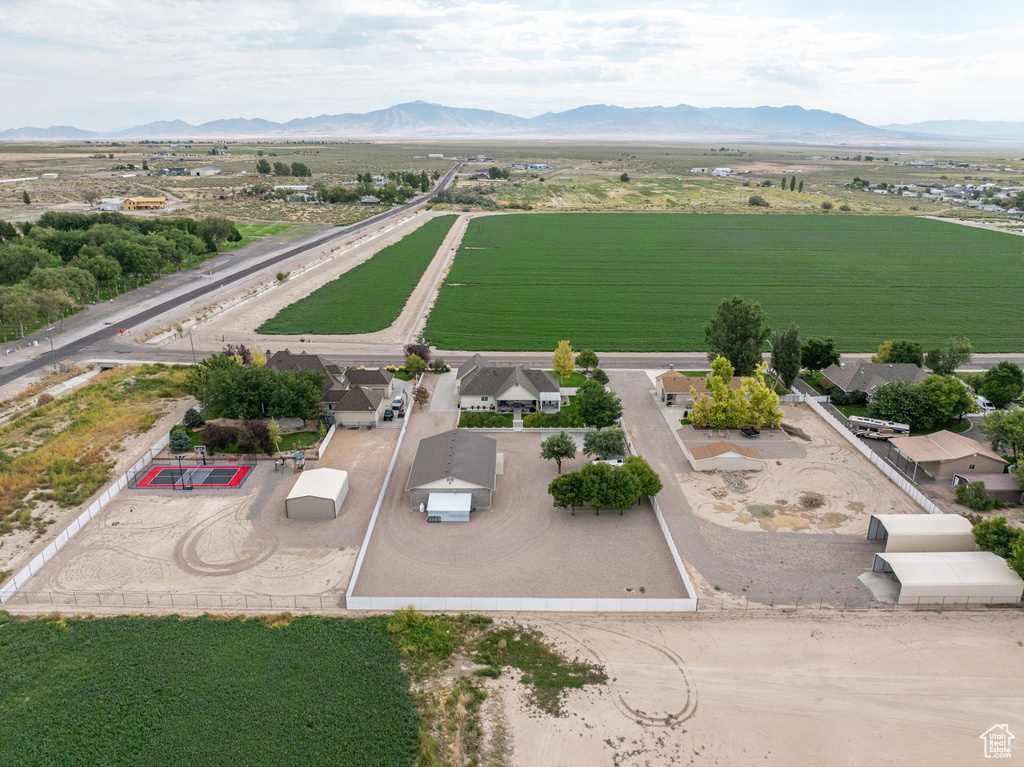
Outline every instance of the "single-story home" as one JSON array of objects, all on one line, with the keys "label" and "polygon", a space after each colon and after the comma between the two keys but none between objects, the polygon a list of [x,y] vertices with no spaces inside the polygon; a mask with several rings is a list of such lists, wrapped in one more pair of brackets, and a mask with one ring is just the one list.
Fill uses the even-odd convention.
[{"label": "single-story home", "polygon": [[1016,474],[1007,473],[991,474],[963,474],[955,473],[952,482],[954,488],[958,485],[973,482],[982,482],[991,497],[1003,503],[1014,505],[1024,505],[1024,495],[1020,483],[1020,477]]},{"label": "single-story home", "polygon": [[[688,408],[693,407],[694,397],[691,393],[691,386],[699,394],[709,394],[706,376],[686,376],[674,370],[670,370],[657,376],[655,380],[656,389],[659,400],[667,405],[675,405]],[[730,387],[738,391],[741,387],[741,377],[735,375],[730,382]]]},{"label": "single-story home", "polygon": [[475,355],[460,367],[456,376],[456,385],[460,400],[460,408],[464,410],[480,410],[502,412],[511,412],[517,407],[527,412],[557,412],[561,405],[560,385],[554,375],[546,371],[517,366],[498,366],[480,355]]},{"label": "single-story home", "polygon": [[332,519],[336,518],[347,494],[349,485],[348,475],[346,471],[328,468],[318,468],[302,472],[286,498],[286,516],[290,519]]},{"label": "single-story home", "polygon": [[325,377],[322,392],[322,401],[326,404],[334,405],[338,401],[348,387],[344,377],[344,373],[339,366],[325,361],[317,354],[308,354],[304,351],[297,354],[293,353],[288,350],[282,350],[269,355],[267,359],[267,367],[275,372],[296,372],[302,370],[309,370],[320,373]]},{"label": "single-story home", "polygon": [[904,381],[909,384],[918,384],[929,375],[927,371],[911,363],[879,363],[858,362],[834,364],[822,371],[822,383],[824,387],[834,386],[849,394],[854,391],[866,392],[869,400],[877,387],[896,381]]},{"label": "single-story home", "polygon": [[195,169],[190,175],[203,177],[208,176],[215,176],[221,173],[221,168],[214,166],[204,166]]},{"label": "single-story home", "polygon": [[718,441],[705,445],[701,445],[690,449],[693,467],[696,471],[759,471],[763,469],[764,461],[756,451],[751,448],[725,441]]},{"label": "single-story home", "polygon": [[867,539],[887,541],[885,551],[889,553],[904,552],[971,551],[977,550],[973,526],[967,518],[954,514],[877,514],[870,517]]},{"label": "single-story home", "polygon": [[458,428],[420,440],[407,482],[406,491],[410,493],[410,508],[428,508],[431,494],[465,494],[471,497],[472,509],[490,509],[496,482],[498,457],[496,440],[478,433]]},{"label": "single-story home", "polygon": [[943,430],[929,435],[890,438],[887,459],[915,481],[919,470],[933,479],[952,478],[954,474],[967,475],[1000,473],[1008,462],[990,449],[978,442],[962,435]]},{"label": "single-story home", "polygon": [[345,427],[373,426],[383,418],[383,412],[388,402],[382,395],[376,392],[362,387],[356,386],[345,391],[337,402],[331,408],[334,412],[336,422]]},{"label": "single-story home", "polygon": [[896,604],[1011,604],[1019,602],[1024,591],[1024,580],[1008,567],[1005,559],[989,551],[958,551],[954,552],[905,552],[876,554],[873,569],[877,572],[893,572],[900,585]]},{"label": "single-story home", "polygon": [[344,378],[351,387],[359,386],[375,392],[390,401],[393,395],[393,387],[394,373],[382,368],[356,368],[343,371]]}]

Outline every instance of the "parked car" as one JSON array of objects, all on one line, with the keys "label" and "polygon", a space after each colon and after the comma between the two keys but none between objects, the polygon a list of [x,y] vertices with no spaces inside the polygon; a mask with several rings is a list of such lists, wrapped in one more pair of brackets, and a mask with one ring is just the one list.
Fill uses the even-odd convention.
[{"label": "parked car", "polygon": [[404,394],[400,394],[395,396],[391,404],[391,409],[396,411],[404,409]]},{"label": "parked car", "polygon": [[987,413],[995,411],[997,409],[991,401],[981,395],[976,395],[976,401],[978,406],[982,413]]},{"label": "parked car", "polygon": [[751,426],[749,426],[741,429],[741,433],[748,438],[755,438],[759,436],[761,430]]},{"label": "parked car", "polygon": [[393,410],[389,408],[390,409],[385,409],[383,416],[384,421],[394,421],[394,414]]}]

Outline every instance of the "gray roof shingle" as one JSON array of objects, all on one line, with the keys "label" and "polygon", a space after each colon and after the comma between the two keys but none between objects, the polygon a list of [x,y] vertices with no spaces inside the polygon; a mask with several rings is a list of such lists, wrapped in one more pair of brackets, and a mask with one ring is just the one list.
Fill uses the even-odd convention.
[{"label": "gray roof shingle", "polygon": [[541,391],[550,392],[559,392],[558,380],[551,374],[545,371],[514,366],[515,367],[495,366],[480,368],[468,374],[461,382],[459,393],[466,395],[482,395],[496,397],[516,385],[522,386],[537,399]]},{"label": "gray roof shingle", "polygon": [[898,380],[913,384],[920,383],[929,373],[911,363],[874,363],[860,362],[841,365],[834,364],[823,370],[822,375],[845,392],[858,390],[870,393],[879,386]]},{"label": "gray roof shingle", "polygon": [[375,411],[383,399],[381,395],[371,390],[360,387],[353,387],[344,393],[332,409],[337,412],[362,412]]},{"label": "gray roof shingle", "polygon": [[450,477],[493,490],[496,482],[497,444],[495,439],[460,429],[455,429],[423,439],[419,443],[407,483],[406,491]]}]

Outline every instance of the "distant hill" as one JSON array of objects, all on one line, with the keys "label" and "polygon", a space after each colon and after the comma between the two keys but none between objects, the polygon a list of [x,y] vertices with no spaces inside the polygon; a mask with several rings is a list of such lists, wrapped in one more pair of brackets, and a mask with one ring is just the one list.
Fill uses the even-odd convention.
[{"label": "distant hill", "polygon": [[366,113],[348,113],[295,119],[282,123],[259,119],[231,118],[194,125],[178,120],[155,122],[122,130],[100,133],[64,126],[0,130],[0,140],[272,137],[316,137],[320,138],[375,137],[401,138],[442,137],[654,138],[667,139],[734,139],[788,141],[817,141],[869,139],[900,139],[899,135],[839,114],[796,106],[739,108],[700,108],[687,105],[627,108],[610,105],[590,105],[528,118],[487,110],[451,107],[416,101]]},{"label": "distant hill", "polygon": [[948,137],[994,140],[1024,140],[1024,122],[987,121],[969,120],[935,120],[908,124],[892,124],[879,127],[885,130]]}]

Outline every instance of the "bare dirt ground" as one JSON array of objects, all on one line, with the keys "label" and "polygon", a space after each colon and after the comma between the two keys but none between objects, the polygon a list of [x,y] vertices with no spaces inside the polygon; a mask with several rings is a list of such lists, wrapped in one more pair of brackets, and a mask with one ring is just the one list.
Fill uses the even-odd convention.
[{"label": "bare dirt ground", "polygon": [[133,436],[121,443],[120,449],[111,457],[117,462],[110,473],[110,479],[82,505],[63,509],[51,502],[39,505],[33,514],[53,522],[40,537],[34,531],[16,530],[0,538],[0,571],[16,572],[47,546],[55,538],[104,491],[138,461],[158,439],[180,421],[187,409],[196,403],[192,398],[161,401],[164,411],[148,431]]},{"label": "bare dirt ground", "polygon": [[510,679],[496,682],[491,693],[501,699],[515,767],[594,767],[636,765],[807,765],[965,765],[983,761],[981,734],[997,722],[1020,726],[1024,702],[1024,670],[1020,613],[800,613],[793,614],[662,616],[539,616],[527,622],[545,633],[569,656],[603,663],[609,678],[607,685],[569,693],[565,718],[537,714],[524,700],[525,687]]},{"label": "bare dirt ground", "polygon": [[[470,523],[427,524],[423,514],[411,510],[405,487],[419,440],[454,426],[456,414],[423,411],[413,413],[354,592],[358,596],[412,596],[686,598],[687,594],[651,508],[645,503],[625,512],[604,511],[597,517],[592,511],[577,510],[576,515],[553,508],[546,487],[556,475],[556,466],[539,458],[540,433],[501,433],[493,435],[504,458],[491,510],[475,512]],[[584,459],[563,463],[563,472],[580,468]]]},{"label": "bare dirt ground", "polygon": [[337,520],[290,520],[285,517],[284,499],[299,475],[275,472],[272,461],[262,461],[240,489],[177,491],[125,490],[66,546],[25,588],[30,592],[67,592],[88,591],[303,595],[344,593],[397,437],[397,430],[338,431],[318,466],[344,469],[350,472],[350,489]]},{"label": "bare dirt ground", "polygon": [[1020,236],[1024,236],[1024,230],[1019,221],[1010,220],[994,222],[990,221],[968,220],[936,216],[920,216],[928,219],[978,228],[1004,233],[1014,234]]},{"label": "bare dirt ground", "polygon": [[784,530],[823,533],[866,534],[871,514],[882,513],[922,513],[922,509],[915,504],[868,461],[843,440],[806,406],[785,404],[783,426],[806,452],[803,458],[767,459],[761,472],[678,472],[677,477],[691,510],[704,518],[735,529]]}]

